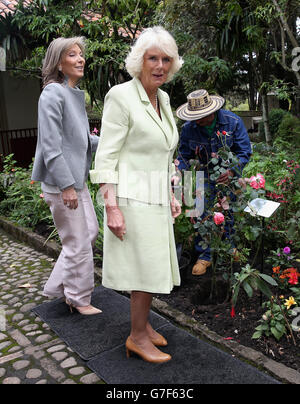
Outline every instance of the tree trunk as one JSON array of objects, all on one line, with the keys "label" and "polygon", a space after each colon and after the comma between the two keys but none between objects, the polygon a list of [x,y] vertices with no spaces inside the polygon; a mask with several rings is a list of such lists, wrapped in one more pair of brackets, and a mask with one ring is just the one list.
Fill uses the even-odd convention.
[{"label": "tree trunk", "polygon": [[269,122],[268,103],[267,94],[261,94],[262,102],[263,119],[265,136],[266,143],[271,146],[272,140],[269,126]]},{"label": "tree trunk", "polygon": [[252,51],[250,51],[249,54],[249,67],[248,72],[249,92],[249,109],[252,110],[256,110],[256,94],[255,77],[253,73],[253,60]]},{"label": "tree trunk", "polygon": [[299,46],[296,39],[293,34],[287,22],[286,18],[277,1],[278,0],[272,0],[273,4],[275,5],[276,9],[279,14],[280,19],[283,26],[294,48]]}]

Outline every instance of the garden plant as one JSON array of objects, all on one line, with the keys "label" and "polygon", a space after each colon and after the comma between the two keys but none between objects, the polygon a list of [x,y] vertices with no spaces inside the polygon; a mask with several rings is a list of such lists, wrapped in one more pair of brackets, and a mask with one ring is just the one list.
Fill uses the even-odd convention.
[{"label": "garden plant", "polygon": [[[185,230],[190,229],[191,221],[195,232],[201,235],[203,248],[210,244],[212,255],[209,284],[210,289],[209,298],[202,302],[193,295],[194,302],[199,306],[191,312],[196,313],[197,309],[202,313],[201,304],[209,311],[207,304],[217,307],[230,307],[229,314],[233,322],[242,306],[256,300],[262,314],[252,326],[252,338],[261,342],[273,339],[281,344],[285,338],[288,344],[299,346],[300,328],[299,314],[300,310],[299,294],[300,262],[299,228],[300,208],[299,190],[300,188],[299,151],[292,146],[299,140],[289,143],[284,139],[289,138],[278,133],[272,146],[268,146],[263,142],[253,144],[253,154],[249,163],[241,173],[238,169],[238,161],[226,145],[226,134],[220,134],[223,146],[216,155],[212,155],[207,165],[208,176],[206,184],[216,180],[221,173],[228,169],[233,169],[234,175],[228,185],[218,184],[214,200],[210,202],[204,216],[193,219],[186,217],[174,226],[183,235],[182,223],[186,223]],[[279,202],[280,206],[272,217],[265,219],[264,227],[261,218],[249,203],[255,198],[260,198]],[[230,215],[234,215],[234,230],[229,238],[225,236],[225,222]],[[196,172],[199,168],[196,154],[195,159],[190,162],[192,171]],[[238,264],[234,258],[234,247],[238,250]],[[226,281],[226,286],[221,282],[217,284],[221,277]],[[196,293],[203,294],[203,289],[199,287]],[[183,201],[183,217],[187,209]],[[265,258],[265,268],[262,267],[262,258]],[[250,213],[245,212],[245,208],[250,206]],[[197,192],[194,180],[194,197]],[[224,286],[228,291],[224,294]]]}]

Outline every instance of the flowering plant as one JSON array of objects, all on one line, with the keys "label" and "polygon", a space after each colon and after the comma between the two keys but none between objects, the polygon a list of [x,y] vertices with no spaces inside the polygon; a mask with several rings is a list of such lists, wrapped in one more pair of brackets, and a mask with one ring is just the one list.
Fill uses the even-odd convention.
[{"label": "flowering plant", "polygon": [[[255,328],[256,331],[251,338],[256,339],[260,338],[265,334],[267,337],[274,336],[278,342],[281,338],[289,332],[292,338],[295,346],[296,342],[293,333],[292,328],[289,323],[288,317],[292,314],[291,307],[297,304],[295,300],[292,296],[283,303],[272,296],[271,299],[263,304],[263,308],[267,308],[267,310],[259,321],[261,324]],[[281,296],[280,300],[284,300],[284,296]]]},{"label": "flowering plant", "polygon": [[272,265],[273,278],[277,280],[278,284],[281,289],[285,289],[292,285],[297,285],[300,274],[297,269],[291,266],[292,261],[295,259],[295,256],[291,254],[291,248],[287,246],[281,249],[279,248],[276,250],[272,250],[266,261]]},{"label": "flowering plant", "polygon": [[275,267],[273,267],[273,278],[276,279],[280,288],[285,289],[290,285],[298,285],[300,276],[300,274],[296,268],[290,267],[292,268],[283,269],[279,266]]},{"label": "flowering plant", "polygon": [[276,235],[285,234],[286,236],[286,240],[291,244],[299,245],[300,227],[300,212],[299,208],[300,198],[300,193],[299,189],[300,181],[300,166],[298,162],[294,160],[283,160],[282,163],[283,167],[281,173],[274,181],[274,188],[267,191],[267,197],[281,204],[281,214],[283,221],[277,220],[270,220],[270,228]]},{"label": "flowering plant", "polygon": [[[234,280],[233,271],[233,262],[237,262],[236,253],[239,249],[238,260],[246,262],[249,250],[241,245],[241,234],[245,233],[245,224],[246,220],[244,210],[247,205],[248,201],[256,198],[264,193],[265,180],[262,174],[258,174],[254,177],[250,179],[241,177],[241,170],[237,156],[234,154],[226,144],[227,131],[217,132],[217,134],[221,139],[223,147],[219,148],[217,153],[212,153],[206,167],[208,176],[205,179],[205,214],[198,218],[194,226],[201,238],[199,244],[204,250],[210,247],[212,266],[212,278],[210,299],[215,298],[216,281],[216,270],[223,270],[223,277],[228,280],[228,284],[229,288],[227,296],[230,296],[230,294]],[[261,226],[250,224],[246,229],[250,236],[254,235],[253,240],[257,238],[261,231]],[[197,167],[197,160],[193,160],[195,167]],[[234,231],[232,228],[233,218],[234,216]],[[199,162],[201,165],[201,158],[199,155]],[[198,156],[196,149],[196,157]]]},{"label": "flowering plant", "polygon": [[266,188],[265,187],[265,180],[262,174],[259,173],[255,175],[257,176],[251,176],[249,180],[250,186],[254,189]]},{"label": "flowering plant", "polygon": [[221,135],[226,136],[230,136],[224,129],[221,133],[218,129],[217,134],[217,136],[220,137]]},{"label": "flowering plant", "polygon": [[291,252],[291,248],[287,246],[283,247],[285,248],[279,248],[276,250],[271,250],[269,254],[269,256],[266,261],[270,264],[276,267],[280,266],[283,270],[291,266],[291,262],[295,259],[295,257]]}]

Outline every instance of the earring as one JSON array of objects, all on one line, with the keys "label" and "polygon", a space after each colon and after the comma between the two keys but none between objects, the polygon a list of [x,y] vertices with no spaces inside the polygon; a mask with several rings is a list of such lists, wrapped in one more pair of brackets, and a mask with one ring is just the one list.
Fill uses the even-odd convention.
[{"label": "earring", "polygon": [[62,71],[62,67],[60,66],[59,65],[58,69],[61,73]]}]

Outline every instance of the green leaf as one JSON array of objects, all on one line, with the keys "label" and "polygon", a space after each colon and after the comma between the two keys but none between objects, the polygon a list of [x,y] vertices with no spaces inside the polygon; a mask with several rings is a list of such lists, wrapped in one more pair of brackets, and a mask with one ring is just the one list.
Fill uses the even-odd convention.
[{"label": "green leaf", "polygon": [[280,332],[275,328],[277,327],[271,327],[271,332],[273,335],[277,340],[278,341],[280,340],[283,335],[284,334]]},{"label": "green leaf", "polygon": [[288,230],[287,235],[288,239],[293,239],[293,237],[297,230],[297,226],[298,227],[296,222],[295,222],[291,224]]},{"label": "green leaf", "polygon": [[265,281],[274,286],[278,286],[277,282],[270,276],[265,274],[260,274],[259,276],[265,280]]},{"label": "green leaf", "polygon": [[286,329],[284,325],[280,323],[276,323],[275,327],[279,332],[284,333],[285,333]]},{"label": "green leaf", "polygon": [[269,298],[271,298],[273,294],[272,293],[268,286],[265,283],[265,282],[260,279],[256,279],[256,282],[257,286],[261,292]]},{"label": "green leaf", "polygon": [[257,339],[261,338],[262,334],[262,332],[261,331],[257,331],[252,335],[252,339]]},{"label": "green leaf", "polygon": [[253,296],[253,290],[251,286],[250,287],[249,283],[245,282],[243,283],[243,287],[247,294],[250,298]]}]

